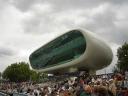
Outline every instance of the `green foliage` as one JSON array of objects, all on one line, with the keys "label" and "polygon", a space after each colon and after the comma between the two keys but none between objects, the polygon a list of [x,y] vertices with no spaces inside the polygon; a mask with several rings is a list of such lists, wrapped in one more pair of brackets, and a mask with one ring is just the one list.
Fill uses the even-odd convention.
[{"label": "green foliage", "polygon": [[23,62],[19,62],[21,63],[16,63],[12,64],[5,69],[3,73],[3,78],[4,78],[10,81],[14,82],[18,82],[29,81],[31,78],[32,81],[37,79],[38,74],[34,71],[32,70],[30,70],[29,65],[30,64]]},{"label": "green foliage", "polygon": [[118,48],[117,53],[118,60],[117,65],[117,67],[120,71],[125,72],[123,71],[128,70],[128,44],[126,43],[125,42],[123,46],[122,44],[122,46]]},{"label": "green foliage", "polygon": [[40,74],[35,71],[31,70],[30,73],[30,77],[31,81],[33,81],[38,82],[40,78]]}]

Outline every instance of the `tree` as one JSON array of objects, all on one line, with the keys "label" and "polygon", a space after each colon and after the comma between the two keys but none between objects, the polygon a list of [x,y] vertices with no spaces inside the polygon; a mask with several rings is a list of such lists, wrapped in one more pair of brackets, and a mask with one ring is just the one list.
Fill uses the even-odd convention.
[{"label": "tree", "polygon": [[30,77],[31,81],[33,81],[38,82],[40,78],[40,74],[38,72],[31,70],[30,73]]},{"label": "tree", "polygon": [[29,64],[24,62],[19,62],[21,63],[16,63],[12,64],[5,69],[3,73],[3,78],[7,79],[13,82],[17,82],[28,81],[30,78],[30,71]]},{"label": "tree", "polygon": [[117,68],[122,72],[126,71],[127,69],[128,71],[128,43],[124,43],[121,47],[118,48],[117,53],[118,60],[117,64]]},{"label": "tree", "polygon": [[0,71],[0,76],[1,78],[2,74]]}]

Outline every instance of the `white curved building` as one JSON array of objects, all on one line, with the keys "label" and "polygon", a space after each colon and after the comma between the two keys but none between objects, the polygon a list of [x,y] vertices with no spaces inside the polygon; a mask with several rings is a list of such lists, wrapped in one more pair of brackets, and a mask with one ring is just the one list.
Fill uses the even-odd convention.
[{"label": "white curved building", "polygon": [[87,70],[92,71],[96,70],[101,69],[107,66],[111,63],[113,56],[112,52],[110,48],[106,43],[102,41],[93,34],[88,31],[79,30],[75,29],[77,30],[73,30],[66,32],[63,34],[57,37],[56,38],[35,51],[29,57],[32,68],[38,71],[50,73],[63,73],[72,72],[80,70]]}]

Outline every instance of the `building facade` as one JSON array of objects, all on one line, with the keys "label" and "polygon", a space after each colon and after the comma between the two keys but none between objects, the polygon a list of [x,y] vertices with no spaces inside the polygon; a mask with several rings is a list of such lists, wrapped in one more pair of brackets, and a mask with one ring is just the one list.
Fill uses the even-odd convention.
[{"label": "building facade", "polygon": [[53,40],[49,42],[32,53],[29,58],[32,68],[38,71],[50,73],[61,73],[78,71],[85,70],[93,71],[96,70],[101,69],[107,66],[111,63],[113,56],[112,52],[110,48],[105,42],[101,40],[95,35],[88,31],[85,31],[77,29],[76,30],[72,30],[64,33],[57,37]]}]

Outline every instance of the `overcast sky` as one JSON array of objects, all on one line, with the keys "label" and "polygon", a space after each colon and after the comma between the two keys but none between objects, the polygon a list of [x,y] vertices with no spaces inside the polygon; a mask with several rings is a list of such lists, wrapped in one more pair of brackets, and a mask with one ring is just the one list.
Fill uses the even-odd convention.
[{"label": "overcast sky", "polygon": [[128,42],[128,0],[0,0],[0,55],[0,71],[3,71],[6,67],[12,63],[16,62],[23,61],[29,62],[28,58],[31,53],[32,52],[36,49],[55,37],[56,35],[70,30],[79,28],[82,29],[86,29],[91,31],[95,33],[101,37],[109,44],[113,51],[114,55],[114,59],[112,63],[106,70],[109,71],[116,62],[117,60],[116,56],[116,52],[117,48],[123,44],[124,42]]}]

